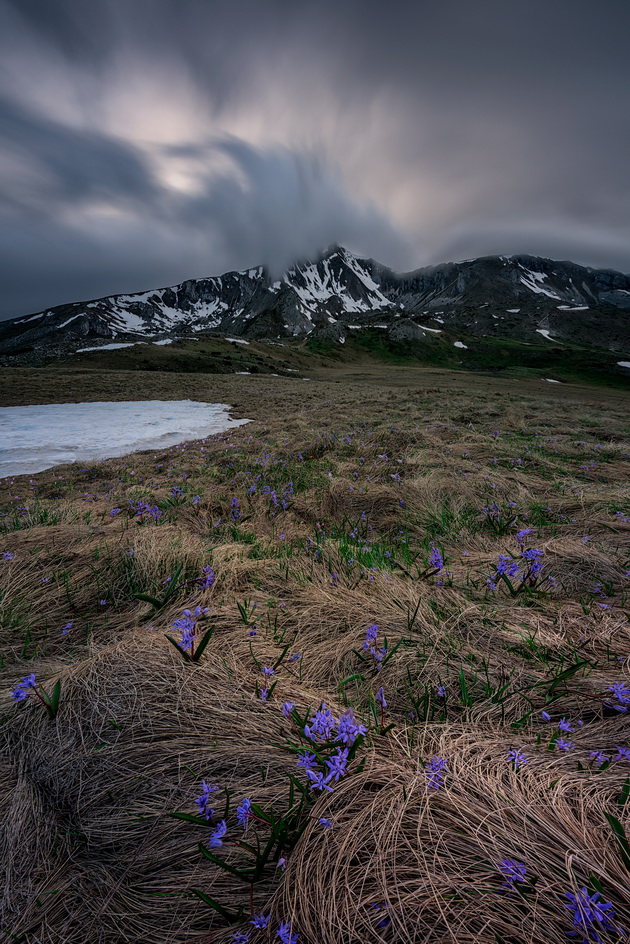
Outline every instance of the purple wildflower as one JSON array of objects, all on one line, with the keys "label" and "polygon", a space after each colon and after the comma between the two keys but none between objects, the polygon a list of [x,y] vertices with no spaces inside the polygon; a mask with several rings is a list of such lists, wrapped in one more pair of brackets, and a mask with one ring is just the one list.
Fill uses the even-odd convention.
[{"label": "purple wildflower", "polygon": [[231,939],[232,944],[246,944],[250,941],[251,935],[237,930]]},{"label": "purple wildflower", "polygon": [[316,755],[311,753],[298,754],[297,766],[307,771],[316,769],[318,761]]},{"label": "purple wildflower", "polygon": [[520,766],[528,763],[529,759],[528,755],[517,749],[513,749],[508,751],[506,759],[514,764],[514,769],[518,770]]},{"label": "purple wildflower", "polygon": [[358,737],[366,734],[367,730],[366,726],[355,721],[354,713],[352,708],[348,708],[346,712],[342,715],[337,724],[338,735],[336,739],[347,745],[351,746]]},{"label": "purple wildflower", "polygon": [[311,782],[310,787],[311,790],[316,789],[321,791],[326,790],[333,793],[333,788],[329,785],[332,778],[332,774],[326,776],[321,772],[307,769],[306,772],[308,778]]},{"label": "purple wildflower", "polygon": [[512,889],[517,882],[525,882],[527,870],[525,864],[509,858],[501,860],[498,868],[505,880],[502,884],[503,888]]},{"label": "purple wildflower", "polygon": [[573,742],[560,738],[558,738],[555,743],[560,750],[566,751],[570,751],[574,746]]},{"label": "purple wildflower", "polygon": [[215,573],[210,565],[205,565],[202,571],[203,576],[197,579],[197,582],[202,589],[210,589],[215,581]]},{"label": "purple wildflower", "polygon": [[265,677],[272,677],[275,675],[275,671],[273,667],[263,666],[262,671],[262,672]]},{"label": "purple wildflower", "polygon": [[427,775],[427,787],[434,789],[440,789],[443,785],[443,779],[445,774],[448,770],[446,759],[436,755],[432,759],[425,767]]},{"label": "purple wildflower", "polygon": [[2,553],[2,558],[5,560],[10,561],[14,559],[15,555],[13,552],[7,551]]},{"label": "purple wildflower", "polygon": [[521,547],[524,545],[525,538],[530,534],[534,532],[534,529],[530,528],[524,528],[517,532],[515,536],[517,541]]},{"label": "purple wildflower", "polygon": [[227,831],[225,820],[221,820],[209,837],[208,846],[211,848],[219,847],[223,845],[223,838]]},{"label": "purple wildflower", "polygon": [[382,685],[377,691],[375,697],[376,700],[383,710],[387,707],[387,703],[385,697]]},{"label": "purple wildflower", "polygon": [[262,690],[261,688],[259,693],[261,702],[266,702],[269,694],[269,688],[263,688]]},{"label": "purple wildflower", "polygon": [[284,717],[290,717],[291,713],[295,707],[295,703],[290,701],[285,701],[282,706],[282,713]]},{"label": "purple wildflower", "polygon": [[214,813],[214,809],[210,807],[210,795],[218,789],[218,787],[209,785],[204,781],[202,781],[201,786],[202,794],[194,800],[198,807],[200,816],[204,816],[207,820],[211,819]]},{"label": "purple wildflower", "polygon": [[499,576],[504,576],[508,578],[512,578],[518,575],[519,571],[519,562],[507,555],[499,555],[495,568],[496,574]]},{"label": "purple wildflower", "polygon": [[545,710],[541,710],[541,715],[544,721],[548,722],[551,721],[551,715],[547,712]]},{"label": "purple wildflower", "polygon": [[617,711],[626,712],[630,703],[630,687],[624,682],[618,682],[610,686],[609,685],[607,690],[613,692],[614,698],[617,700],[618,704],[613,706]]},{"label": "purple wildflower", "polygon": [[428,559],[429,566],[439,572],[444,567],[444,560],[440,548],[432,542],[430,546],[431,548]]},{"label": "purple wildflower", "polygon": [[297,944],[299,935],[296,933],[292,935],[291,922],[282,922],[277,932],[277,935],[284,944]]},{"label": "purple wildflower", "polygon": [[11,692],[11,696],[16,703],[26,699],[29,697],[29,693],[23,689],[18,686]]},{"label": "purple wildflower", "polygon": [[521,556],[529,565],[526,577],[535,580],[541,575],[544,568],[544,563],[542,559],[544,555],[542,550],[533,548],[523,551]]},{"label": "purple wildflower", "polygon": [[605,763],[610,761],[610,757],[604,754],[603,751],[594,751],[589,754],[589,758],[593,759],[595,761],[598,768],[602,766]]},{"label": "purple wildflower", "polygon": [[570,722],[566,718],[562,718],[558,723],[558,728],[562,731],[569,733],[573,732],[573,727]]},{"label": "purple wildflower", "polygon": [[583,942],[595,942],[601,944],[602,939],[599,932],[603,930],[612,931],[618,934],[623,933],[622,929],[617,927],[612,920],[615,914],[612,903],[601,901],[601,892],[595,892],[592,896],[586,887],[582,887],[575,894],[567,892],[564,896],[570,901],[565,907],[573,913],[573,926],[579,929],[580,933],[584,935]]},{"label": "purple wildflower", "polygon": [[320,708],[315,714],[308,724],[304,726],[304,733],[307,738],[314,742],[324,742],[332,739],[337,723],[333,717],[330,709],[327,709],[323,701]]},{"label": "purple wildflower", "polygon": [[270,920],[271,915],[264,915],[262,912],[261,914],[253,916],[250,922],[254,928],[261,929],[266,928]]},{"label": "purple wildflower", "polygon": [[334,822],[330,819],[325,817],[321,817],[317,822],[326,829],[330,829],[334,827]]},{"label": "purple wildflower", "polygon": [[251,801],[245,797],[237,808],[236,813],[237,823],[244,829],[246,830],[249,820],[253,815],[251,811]]},{"label": "purple wildflower", "polygon": [[326,765],[330,772],[329,776],[336,782],[347,772],[348,754],[348,748],[344,749],[338,749],[336,754],[331,756],[326,759]]},{"label": "purple wildflower", "polygon": [[618,753],[613,759],[613,761],[627,760],[630,761],[630,749],[626,746],[621,746],[617,745],[615,748]]}]

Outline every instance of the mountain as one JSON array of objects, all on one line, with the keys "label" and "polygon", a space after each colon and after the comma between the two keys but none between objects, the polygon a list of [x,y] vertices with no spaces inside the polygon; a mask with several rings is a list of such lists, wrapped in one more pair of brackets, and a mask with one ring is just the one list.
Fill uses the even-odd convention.
[{"label": "mountain", "polygon": [[336,245],[314,259],[295,263],[279,280],[272,280],[265,267],[184,282],[172,287],[63,305],[41,312],[0,322],[0,353],[5,363],[27,360],[34,352],[63,353],[107,342],[154,340],[209,333],[255,339],[316,336],[343,343],[351,332],[367,327],[384,328],[394,340],[437,338],[437,334],[505,338],[512,340],[592,345],[618,353],[630,352],[630,276],[611,270],[600,270],[528,255],[496,256],[434,266],[401,275],[371,259],[363,259]]}]

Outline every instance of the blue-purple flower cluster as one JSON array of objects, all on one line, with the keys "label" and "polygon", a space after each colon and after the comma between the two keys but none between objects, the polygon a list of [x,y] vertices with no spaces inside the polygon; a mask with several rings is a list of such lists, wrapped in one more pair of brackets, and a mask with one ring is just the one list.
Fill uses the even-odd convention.
[{"label": "blue-purple flower cluster", "polygon": [[444,777],[448,771],[448,768],[446,759],[436,754],[430,761],[425,764],[425,771],[427,778],[427,784],[428,788],[438,790],[443,786]]},{"label": "blue-purple flower cluster", "polygon": [[622,713],[627,713],[630,707],[630,686],[624,682],[617,682],[607,688],[607,690],[613,693],[613,700],[604,703],[605,707],[611,708],[616,711]]},{"label": "blue-purple flower cluster", "polygon": [[[298,752],[297,766],[306,773],[311,790],[333,792],[335,783],[346,774],[350,758],[350,750],[358,739],[367,733],[367,727],[356,720],[352,708],[348,708],[345,713],[338,718],[334,717],[323,701],[320,707],[303,727],[303,736],[318,748],[314,752],[306,748]],[[288,718],[294,707],[293,703],[287,702],[283,705],[282,712]]]},{"label": "blue-purple flower cluster", "polygon": [[362,646],[362,652],[369,652],[375,662],[377,671],[381,670],[383,661],[387,653],[387,646],[380,647],[376,645],[379,629],[378,624],[373,624],[368,627]]},{"label": "blue-purple flower cluster", "polygon": [[625,935],[625,931],[613,921],[615,911],[611,902],[604,902],[599,891],[591,894],[586,887],[582,887],[574,893],[570,892],[565,893],[568,903],[564,906],[573,913],[573,926],[577,929],[577,934],[582,936],[583,944],[602,944],[601,931],[610,932],[618,936]]},{"label": "blue-purple flower cluster", "polygon": [[147,517],[157,522],[161,517],[162,513],[160,509],[157,505],[153,505],[146,501],[142,500],[129,500],[129,509],[134,516],[139,517],[144,520]]},{"label": "blue-purple flower cluster", "polygon": [[194,611],[185,608],[181,617],[173,621],[173,628],[179,630],[180,634],[180,646],[189,653],[192,653],[194,647],[196,635],[196,627],[199,620],[208,612],[208,608],[204,608],[197,606]]},{"label": "blue-purple flower cluster", "polygon": [[21,682],[11,691],[11,696],[16,703],[27,699],[36,688],[37,686],[36,675],[32,673],[22,678]]},{"label": "blue-purple flower cluster", "polygon": [[[544,584],[552,585],[556,582],[552,576],[544,574],[545,567],[543,551],[535,548],[525,549],[521,543],[519,558],[508,554],[500,554],[494,567],[494,572],[486,578],[486,586],[495,591],[502,579],[509,587],[512,592],[518,592],[525,589],[540,589]],[[522,536],[527,532],[518,532]]]},{"label": "blue-purple flower cluster", "polygon": [[202,576],[196,579],[197,585],[202,589],[210,589],[214,583],[216,578],[215,572],[210,565],[205,565],[202,570]]}]

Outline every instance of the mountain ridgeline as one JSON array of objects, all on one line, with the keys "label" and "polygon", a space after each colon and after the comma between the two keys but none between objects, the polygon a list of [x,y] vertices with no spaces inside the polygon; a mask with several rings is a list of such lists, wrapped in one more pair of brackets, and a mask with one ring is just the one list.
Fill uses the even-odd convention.
[{"label": "mountain ridgeline", "polygon": [[363,328],[380,328],[394,341],[434,341],[442,334],[453,344],[452,337],[505,339],[532,343],[589,345],[621,355],[630,353],[630,275],[525,255],[496,256],[423,268],[401,275],[373,260],[360,258],[336,245],[314,260],[296,263],[280,278],[274,281],[263,266],[215,277],[189,280],[172,287],[57,306],[49,310],[0,322],[0,350],[4,363],[27,360],[32,353],[61,354],[114,342],[158,341],[209,334],[255,340],[314,337],[341,344]]}]

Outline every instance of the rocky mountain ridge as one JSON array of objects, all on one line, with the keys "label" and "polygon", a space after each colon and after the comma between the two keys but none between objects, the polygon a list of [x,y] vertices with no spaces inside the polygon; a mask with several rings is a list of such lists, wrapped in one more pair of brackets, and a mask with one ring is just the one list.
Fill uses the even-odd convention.
[{"label": "rocky mountain ridge", "polygon": [[495,256],[422,268],[402,275],[372,259],[358,258],[343,247],[334,246],[314,259],[295,263],[280,279],[272,280],[264,266],[186,282],[171,287],[62,305],[45,311],[0,322],[0,354],[10,358],[42,350],[61,353],[103,344],[145,340],[168,342],[171,338],[209,333],[251,339],[301,338],[313,335],[343,343],[352,332],[369,327],[385,328],[392,338],[422,340],[459,332],[469,337],[504,337],[523,341],[588,344],[620,353],[630,352],[630,276],[611,270],[596,269],[527,255]]}]

